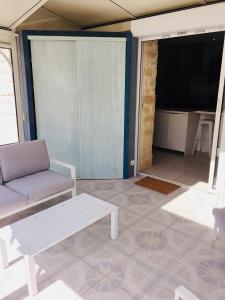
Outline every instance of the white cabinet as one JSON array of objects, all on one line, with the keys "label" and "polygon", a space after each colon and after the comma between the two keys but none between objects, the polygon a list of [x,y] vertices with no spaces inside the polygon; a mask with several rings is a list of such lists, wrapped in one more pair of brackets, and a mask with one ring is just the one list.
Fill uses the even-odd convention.
[{"label": "white cabinet", "polygon": [[190,154],[192,143],[193,145],[194,133],[194,129],[197,125],[197,121],[196,114],[192,112],[164,110],[157,110],[155,117],[154,140],[153,145],[162,148],[184,152],[186,154]]}]

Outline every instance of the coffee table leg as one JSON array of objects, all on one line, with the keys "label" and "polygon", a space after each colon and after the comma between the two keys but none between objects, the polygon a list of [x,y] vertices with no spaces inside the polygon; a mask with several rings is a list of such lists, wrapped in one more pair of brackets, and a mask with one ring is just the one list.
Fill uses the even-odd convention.
[{"label": "coffee table leg", "polygon": [[29,294],[32,296],[36,295],[38,291],[37,288],[37,284],[35,270],[34,256],[25,256],[26,269],[27,273],[28,287]]},{"label": "coffee table leg", "polygon": [[111,214],[111,238],[114,240],[118,238],[118,209],[115,209]]},{"label": "coffee table leg", "polygon": [[9,264],[8,261],[7,249],[6,244],[4,240],[0,239],[0,259],[2,268],[4,268],[8,267]]}]

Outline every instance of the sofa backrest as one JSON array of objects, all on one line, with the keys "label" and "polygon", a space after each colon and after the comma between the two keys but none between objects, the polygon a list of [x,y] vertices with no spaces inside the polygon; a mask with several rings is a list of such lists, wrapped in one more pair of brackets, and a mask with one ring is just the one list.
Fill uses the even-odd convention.
[{"label": "sofa backrest", "polygon": [[12,144],[10,145],[0,146],[0,165],[2,172],[3,181],[6,182],[10,181],[14,179],[49,169],[50,163],[47,149],[46,144],[44,140],[37,140],[33,141]]}]

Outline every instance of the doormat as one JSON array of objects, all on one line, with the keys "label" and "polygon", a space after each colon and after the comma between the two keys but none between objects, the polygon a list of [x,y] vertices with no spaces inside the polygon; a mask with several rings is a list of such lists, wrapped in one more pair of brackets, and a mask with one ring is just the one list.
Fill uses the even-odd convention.
[{"label": "doormat", "polygon": [[179,188],[180,188],[180,186],[164,181],[150,177],[147,176],[140,180],[134,183],[136,184],[143,187],[159,192],[167,195],[173,192]]}]

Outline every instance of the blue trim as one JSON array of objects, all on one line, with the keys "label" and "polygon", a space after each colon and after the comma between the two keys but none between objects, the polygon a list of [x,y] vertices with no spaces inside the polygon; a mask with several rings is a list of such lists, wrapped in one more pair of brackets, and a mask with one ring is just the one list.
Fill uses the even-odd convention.
[{"label": "blue trim", "polygon": [[24,56],[27,88],[28,105],[29,113],[30,131],[30,135],[31,139],[36,139],[37,137],[36,119],[35,112],[35,106],[33,86],[32,67],[31,59],[30,42],[28,39],[28,35],[39,36],[73,36],[96,37],[123,37],[127,39],[126,46],[126,65],[125,88],[125,104],[124,127],[124,155],[123,174],[123,178],[125,179],[129,178],[129,139],[130,105],[130,101],[131,71],[131,63],[132,41],[132,36],[131,32],[98,32],[76,31],[60,31],[26,30],[22,32],[22,36]]},{"label": "blue trim", "polygon": [[37,137],[36,121],[35,106],[34,95],[33,86],[33,82],[32,65],[31,60],[30,43],[28,39],[27,40],[27,35],[22,32],[23,51],[25,67],[26,88],[27,90],[28,110],[29,119],[30,133],[30,139],[34,141]]},{"label": "blue trim", "polygon": [[132,38],[132,34],[128,32],[127,36],[126,49],[126,70],[125,75],[126,73],[125,80],[125,104],[124,125],[124,159],[123,178],[125,179],[129,178],[129,170],[130,166],[129,157],[129,141],[130,133],[129,135],[130,121],[130,108],[131,88],[131,66]]},{"label": "blue trim", "polygon": [[128,38],[131,34],[131,32],[104,32],[84,31],[62,31],[34,30],[23,30],[22,33],[23,36],[27,38],[29,35],[36,36],[75,36],[94,37],[123,37]]}]

